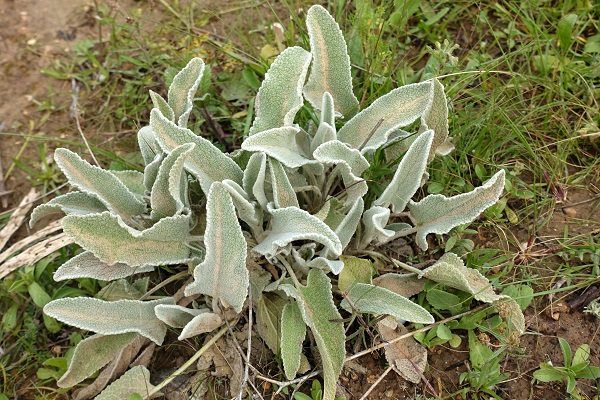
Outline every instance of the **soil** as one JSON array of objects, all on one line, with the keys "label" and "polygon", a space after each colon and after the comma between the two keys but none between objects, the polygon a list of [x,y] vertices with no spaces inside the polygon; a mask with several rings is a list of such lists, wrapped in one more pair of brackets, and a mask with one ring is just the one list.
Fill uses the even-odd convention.
[{"label": "soil", "polygon": [[[50,78],[42,74],[42,70],[71,50],[78,40],[97,37],[97,26],[93,16],[93,2],[86,0],[0,0],[0,155],[4,171],[10,170],[10,175],[4,184],[7,191],[8,206],[0,209],[4,211],[16,205],[31,186],[26,172],[11,165],[14,158],[31,165],[39,164],[38,141],[29,142],[21,135],[31,134],[48,139],[50,147],[56,146],[56,140],[65,139],[80,141],[80,136],[70,110],[73,102],[71,83]],[[532,384],[532,373],[542,362],[550,360],[556,365],[561,365],[563,361],[556,337],[566,338],[573,349],[584,343],[590,344],[592,365],[600,366],[600,326],[593,316],[582,313],[581,308],[572,309],[565,305],[591,288],[585,288],[562,299],[560,295],[537,297],[533,305],[526,312],[528,331],[521,339],[520,346],[507,356],[502,370],[511,373],[511,379],[499,386],[498,395],[506,399],[565,399],[565,389],[563,384]],[[565,198],[556,199],[556,209],[549,222],[534,238],[534,247],[525,248],[516,261],[540,276],[539,290],[547,290],[554,284],[555,272],[536,266],[538,256],[558,251],[555,240],[562,237],[566,227],[572,236],[598,234],[600,230],[600,208],[597,201],[598,185],[588,184],[590,190],[572,189]],[[438,395],[445,396],[460,390],[459,375],[467,370],[469,353],[464,346],[457,349],[441,346],[428,350],[429,367],[424,376]],[[345,368],[340,380],[349,400],[359,399],[386,369],[386,361],[382,353],[375,353],[356,360],[357,368]],[[412,399],[425,392],[425,384],[415,385],[408,383],[393,372],[384,377],[367,399]],[[160,19],[160,14],[151,2],[119,1],[119,7],[144,7],[147,20]],[[514,231],[505,234],[518,243],[526,242],[530,237],[531,226],[516,226]],[[591,382],[580,381],[578,387],[590,397],[597,393],[597,387]],[[216,34],[228,24],[227,18],[239,18],[227,15],[209,27]],[[215,9],[229,7],[229,1],[209,3]],[[507,240],[495,240],[490,236],[489,241],[495,245],[506,245]],[[90,134],[88,139],[97,143],[107,139]],[[560,270],[563,260],[556,255],[554,268]]]}]

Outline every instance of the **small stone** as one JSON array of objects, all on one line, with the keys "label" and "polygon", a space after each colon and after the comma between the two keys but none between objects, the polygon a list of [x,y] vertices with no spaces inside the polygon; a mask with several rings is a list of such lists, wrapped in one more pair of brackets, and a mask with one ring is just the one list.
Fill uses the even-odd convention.
[{"label": "small stone", "polygon": [[567,207],[562,209],[562,212],[569,217],[574,217],[577,215],[577,211],[572,207]]},{"label": "small stone", "polygon": [[392,398],[394,394],[394,390],[390,389],[385,392],[385,396],[388,398]]}]

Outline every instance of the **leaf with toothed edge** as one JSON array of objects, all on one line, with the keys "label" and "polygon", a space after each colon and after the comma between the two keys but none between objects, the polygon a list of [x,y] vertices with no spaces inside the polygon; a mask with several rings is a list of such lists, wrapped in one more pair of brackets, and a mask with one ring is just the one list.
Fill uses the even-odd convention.
[{"label": "leaf with toothed edge", "polygon": [[60,281],[68,279],[89,278],[107,281],[111,281],[128,277],[135,274],[154,271],[154,267],[150,266],[140,267],[132,267],[123,263],[117,263],[110,265],[101,261],[90,252],[87,251],[73,257],[58,268],[54,275],[54,281]]},{"label": "leaf with toothed edge", "polygon": [[449,198],[441,194],[429,195],[417,203],[410,201],[408,207],[417,227],[416,243],[423,250],[428,250],[426,235],[430,233],[445,234],[458,225],[470,223],[486,209],[497,202],[504,188],[504,170],[500,170],[483,185],[470,192],[457,195]]},{"label": "leaf with toothed edge", "polygon": [[269,129],[292,125],[296,113],[303,105],[302,89],[311,59],[311,54],[300,47],[291,47],[284,50],[275,60],[268,71],[256,97],[255,106],[255,118],[249,132],[250,136]]},{"label": "leaf with toothed edge", "polygon": [[54,156],[57,164],[69,181],[70,184],[83,192],[96,196],[108,209],[113,211],[126,220],[135,215],[143,213],[146,209],[146,204],[135,195],[114,175],[110,172],[92,165],[85,161],[75,153],[69,150],[62,148],[58,148],[55,152]]},{"label": "leaf with toothed edge", "polygon": [[149,93],[154,106],[156,108],[168,119],[173,122],[175,122],[175,115],[173,110],[166,100],[161,96],[157,93],[149,89]]},{"label": "leaf with toothed edge", "polygon": [[261,216],[260,218],[254,203],[250,202],[248,194],[244,190],[243,188],[233,181],[229,180],[225,180],[221,182],[229,193],[237,210],[239,218],[252,227],[258,227],[261,222]]},{"label": "leaf with toothed edge", "polygon": [[[246,265],[247,244],[236,216],[234,205],[230,195],[222,183],[214,182],[209,190],[206,208],[207,222],[204,236],[205,240],[206,253],[204,261],[194,268],[194,281],[185,288],[185,295],[205,294],[213,297],[213,302],[220,299],[228,304],[237,312],[241,311],[248,294],[249,280],[249,275]],[[213,311],[217,311],[213,306]]]},{"label": "leaf with toothed edge", "polygon": [[161,304],[174,304],[173,298],[167,297],[150,301],[129,300],[107,301],[94,298],[81,297],[64,298],[51,301],[44,308],[45,314],[69,325],[104,335],[113,335],[131,332],[137,333],[161,345],[167,332],[166,325],[155,316],[154,306]]},{"label": "leaf with toothed edge", "polygon": [[324,92],[329,92],[333,98],[337,112],[345,117],[351,117],[358,111],[359,103],[353,92],[350,59],[347,50],[347,46],[339,26],[326,9],[316,4],[308,10],[306,21],[313,60],[308,80],[304,88],[304,96],[316,110],[320,108]]},{"label": "leaf with toothed edge", "polygon": [[129,190],[141,200],[144,200],[145,193],[144,178],[144,174],[138,171],[133,170],[129,170],[117,171],[109,170],[112,174],[116,176]]},{"label": "leaf with toothed edge", "polygon": [[163,218],[150,228],[140,231],[134,229],[124,224],[122,220],[109,212],[104,212],[100,214],[76,215],[70,215],[63,218],[62,225],[64,232],[79,245],[107,264],[124,263],[132,267],[166,265],[171,264],[185,263],[189,261],[190,249],[186,243],[189,239],[189,216],[183,215]]},{"label": "leaf with toothed edge", "polygon": [[196,145],[191,151],[190,155],[186,159],[184,166],[188,171],[197,177],[204,192],[209,193],[211,182],[219,182],[225,179],[230,179],[241,185],[243,174],[240,168],[232,159],[222,152],[209,141],[201,137],[194,134],[191,130],[177,126],[162,115],[158,109],[152,109],[150,117],[150,125],[160,146],[165,152],[169,153],[179,146],[188,143],[193,143]]}]

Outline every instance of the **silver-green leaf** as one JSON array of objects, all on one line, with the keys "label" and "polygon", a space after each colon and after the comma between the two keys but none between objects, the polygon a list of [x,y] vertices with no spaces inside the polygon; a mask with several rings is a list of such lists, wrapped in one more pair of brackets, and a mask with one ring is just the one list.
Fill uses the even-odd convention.
[{"label": "silver-green leaf", "polygon": [[[213,302],[219,299],[232,307],[236,312],[240,312],[248,295],[249,275],[246,265],[246,242],[237,218],[234,205],[230,195],[222,183],[216,182],[211,186],[208,196],[206,209],[207,215],[207,224],[204,236],[205,240],[206,254],[204,261],[194,269],[194,282],[187,286],[185,290],[185,295],[202,294],[212,296]],[[217,311],[214,306],[213,311]]]},{"label": "silver-green leaf", "polygon": [[308,154],[309,148],[308,137],[306,133],[299,128],[294,126],[284,126],[263,131],[247,138],[242,144],[242,149],[247,151],[256,152],[263,152],[279,161],[288,168],[296,168],[310,164],[318,164],[316,161],[312,160]]},{"label": "silver-green leaf", "polygon": [[312,269],[308,274],[306,286],[299,286],[294,293],[298,294],[296,299],[304,321],[311,330],[315,339],[321,358],[324,374],[323,400],[334,400],[337,381],[342,368],[345,356],[345,334],[341,317],[334,303],[331,290],[332,288],[330,280],[321,269]]},{"label": "silver-green leaf", "polygon": [[435,321],[432,315],[422,307],[406,298],[381,287],[370,284],[360,283],[355,283],[348,289],[346,297],[341,303],[341,307],[351,312],[355,309],[362,313],[383,314],[391,315],[399,319],[417,323],[430,324]]},{"label": "silver-green leaf", "polygon": [[118,217],[107,211],[99,214],[75,215],[70,215],[63,218],[62,223],[64,232],[83,248],[91,252],[100,260],[110,265],[118,263],[124,263],[132,267],[151,266],[184,263],[189,261],[190,250],[186,243],[189,239],[189,216],[182,215],[163,218],[150,228],[140,231],[134,229],[128,226]]},{"label": "silver-green leaf", "polygon": [[63,376],[57,382],[57,386],[64,388],[69,388],[81,382],[106,365],[116,357],[120,351],[135,340],[138,335],[136,332],[127,333],[112,335],[104,335],[96,334],[83,340],[77,345],[69,362],[67,370]]},{"label": "silver-green leaf", "polygon": [[138,333],[160,345],[163,341],[167,330],[165,324],[156,317],[154,307],[160,304],[174,304],[173,298],[168,297],[151,301],[128,300],[106,301],[94,298],[78,297],[53,300],[44,307],[44,314],[70,325],[104,335],[113,335],[131,332]]},{"label": "silver-green leaf", "polygon": [[158,109],[152,109],[150,117],[150,125],[160,146],[165,152],[169,153],[182,144],[193,143],[196,145],[187,158],[185,162],[185,168],[191,173],[197,177],[204,192],[208,193],[212,182],[219,182],[225,179],[230,179],[240,184],[242,183],[243,172],[240,168],[232,159],[222,152],[209,141],[201,137],[196,135],[191,130],[176,125],[163,116]]},{"label": "silver-green leaf", "polygon": [[117,263],[110,265],[101,261],[90,252],[87,251],[73,257],[58,268],[54,275],[54,281],[60,281],[70,279],[85,278],[89,278],[107,281],[111,281],[128,277],[135,274],[154,271],[152,266],[138,267],[132,267],[123,263]]},{"label": "silver-green leaf", "polygon": [[187,200],[187,178],[184,171],[184,165],[187,158],[194,150],[196,144],[191,143],[181,145],[172,150],[162,162],[160,166],[150,194],[151,210],[151,218],[158,220],[163,217],[172,216],[182,213],[184,209],[188,207]]},{"label": "silver-green leaf", "polygon": [[275,60],[266,74],[256,98],[255,105],[255,118],[248,135],[250,135],[270,129],[293,124],[294,117],[303,104],[302,89],[311,59],[311,54],[300,47],[291,47],[284,50]]},{"label": "silver-green leaf", "polygon": [[408,202],[421,185],[423,175],[426,169],[428,157],[435,133],[431,129],[422,133],[413,143],[399,164],[392,180],[387,186],[379,198],[374,201],[373,205],[384,207],[392,206],[392,211],[396,213],[403,212]]},{"label": "silver-green leaf", "polygon": [[205,65],[202,59],[198,58],[192,58],[188,63],[174,78],[170,86],[168,93],[168,102],[170,107],[173,112],[173,116],[172,120],[179,126],[185,128],[193,106],[193,100],[204,73]]},{"label": "silver-green leaf", "polygon": [[504,188],[504,170],[500,170],[483,185],[470,192],[457,195],[449,198],[441,194],[429,195],[417,203],[410,201],[408,207],[417,227],[416,242],[422,250],[427,250],[428,246],[425,236],[430,233],[445,234],[458,225],[470,223],[486,209],[497,202]]},{"label": "silver-green leaf", "polygon": [[114,175],[110,172],[89,164],[75,153],[69,150],[62,148],[55,150],[55,159],[59,167],[68,179],[71,185],[86,193],[94,195],[109,209],[121,216],[125,220],[129,220],[132,216],[143,213],[146,208],[146,204],[134,194]]},{"label": "silver-green leaf", "polygon": [[306,325],[302,318],[302,315],[297,303],[293,301],[284,306],[281,317],[281,355],[286,376],[290,380],[295,378],[300,365],[302,350],[302,345],[306,335]]},{"label": "silver-green leaf", "polygon": [[196,316],[190,321],[186,324],[177,340],[182,340],[205,333],[211,332],[216,329],[223,324],[223,320],[219,315],[210,312],[206,312]]},{"label": "silver-green leaf", "polygon": [[364,153],[375,150],[387,142],[391,133],[401,127],[409,125],[423,115],[424,111],[430,102],[432,85],[430,81],[402,86],[377,99],[368,107],[356,115],[338,131],[338,139],[360,150]]},{"label": "silver-green leaf", "polygon": [[300,207],[294,190],[283,167],[280,162],[272,158],[269,158],[269,166],[271,178],[271,183],[273,191],[273,200],[276,208],[295,207]]},{"label": "silver-green leaf", "polygon": [[93,213],[99,213],[107,211],[107,207],[95,196],[84,192],[71,192],[54,198],[46,203],[40,205],[34,209],[31,215],[29,224],[31,228],[42,218],[49,215],[53,215],[58,213],[82,215]]},{"label": "silver-green leaf", "polygon": [[306,98],[316,109],[320,108],[324,92],[329,92],[333,98],[337,112],[346,117],[350,117],[358,111],[359,105],[357,98],[353,94],[350,60],[347,50],[347,46],[342,33],[337,23],[324,7],[314,4],[307,13],[307,25],[313,61],[307,84],[304,88],[304,94]]},{"label": "silver-green leaf", "polygon": [[340,256],[342,249],[342,245],[338,237],[325,223],[306,211],[295,207],[286,207],[288,208],[275,209],[271,210],[272,218],[272,223],[271,230],[266,238],[251,250],[260,254],[270,257],[274,256],[279,253],[279,249],[296,240],[310,240],[322,244],[335,256]]},{"label": "silver-green leaf", "polygon": [[265,185],[267,162],[267,155],[262,152],[258,152],[251,155],[243,175],[243,187],[245,192],[260,204],[263,209],[266,209],[268,201],[265,194]]}]

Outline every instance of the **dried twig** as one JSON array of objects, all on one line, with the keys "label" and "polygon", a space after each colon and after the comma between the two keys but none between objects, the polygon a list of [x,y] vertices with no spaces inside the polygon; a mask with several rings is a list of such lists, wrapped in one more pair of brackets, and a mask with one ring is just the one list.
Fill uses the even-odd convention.
[{"label": "dried twig", "polygon": [[34,234],[30,235],[19,241],[14,244],[0,254],[0,265],[12,255],[26,248],[32,244],[44,238],[49,235],[53,234],[62,229],[59,221],[56,221],[44,228]]},{"label": "dried twig", "polygon": [[13,271],[24,265],[30,265],[35,263],[59,249],[74,242],[72,239],[63,233],[50,237],[43,241],[36,244],[28,249],[24,252],[10,259],[1,266],[0,273],[0,279],[1,279]]},{"label": "dried twig", "polygon": [[363,395],[359,400],[363,400],[367,399],[367,397],[375,388],[385,377],[393,368],[392,366],[389,366],[381,375],[369,388]]},{"label": "dried twig", "polygon": [[22,200],[11,216],[7,224],[0,232],[0,250],[4,247],[10,238],[14,233],[22,224],[27,214],[31,208],[33,202],[37,195],[36,190],[32,188],[26,196]]},{"label": "dried twig", "polygon": [[82,139],[96,166],[100,167],[99,163],[95,157],[83,132],[80,124],[79,115],[78,102],[79,86],[73,78],[71,82],[72,86],[72,101],[70,111],[71,116],[75,119],[78,131]]}]

